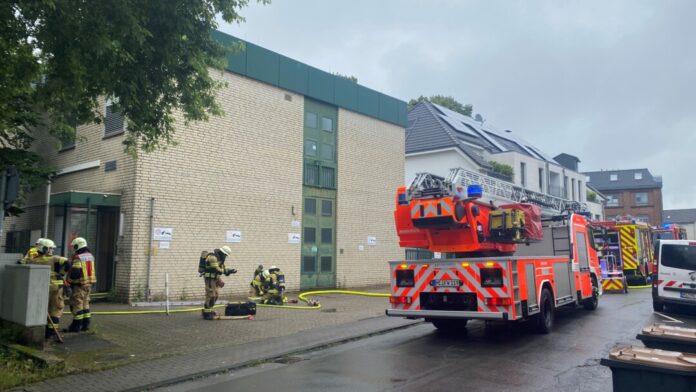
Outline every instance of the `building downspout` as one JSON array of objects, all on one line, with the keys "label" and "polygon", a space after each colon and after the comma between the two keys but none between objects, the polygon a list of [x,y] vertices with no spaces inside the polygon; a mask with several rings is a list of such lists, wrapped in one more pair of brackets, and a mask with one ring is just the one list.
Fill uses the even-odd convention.
[{"label": "building downspout", "polygon": [[152,252],[153,223],[154,219],[154,206],[155,198],[151,197],[150,200],[149,228],[148,237],[147,267],[146,284],[146,290],[145,295],[146,301],[150,301],[150,295],[151,293],[150,286],[151,266]]},{"label": "building downspout", "polygon": [[49,179],[49,181],[46,188],[46,202],[44,216],[43,229],[42,233],[42,238],[49,238],[48,230],[48,226],[50,211],[50,204],[51,186],[51,182]]}]

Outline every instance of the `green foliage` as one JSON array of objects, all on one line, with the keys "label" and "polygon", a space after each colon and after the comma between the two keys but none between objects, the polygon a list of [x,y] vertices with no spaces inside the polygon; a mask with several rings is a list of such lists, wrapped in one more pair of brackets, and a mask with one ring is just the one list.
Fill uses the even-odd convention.
[{"label": "green foliage", "polygon": [[345,75],[337,72],[333,74],[335,75],[348,80],[354,83],[358,83],[358,78],[353,75]]},{"label": "green foliage", "polygon": [[586,193],[586,197],[587,201],[593,202],[597,202],[597,195],[595,192],[588,190]]},{"label": "green foliage", "polygon": [[494,161],[489,161],[489,165],[490,164],[493,171],[497,173],[501,174],[512,179],[514,175],[514,171],[512,166]]},{"label": "green foliage", "polygon": [[[226,54],[233,49],[212,39],[210,32],[217,27],[216,14],[229,23],[245,21],[238,11],[248,4],[249,0],[119,0],[97,1],[55,0],[13,0],[0,7],[0,121],[0,165],[18,165],[23,186],[26,191],[46,181],[52,173],[45,162],[30,150],[40,129],[60,140],[74,138],[74,123],[103,122],[102,97],[118,97],[115,109],[127,117],[128,129],[124,143],[127,151],[134,155],[140,150],[148,152],[163,148],[174,142],[175,112],[180,113],[185,124],[224,114],[215,100],[215,92],[224,84],[210,75],[209,69],[223,69],[226,65]],[[265,4],[270,0],[257,0]]]},{"label": "green foliage", "polygon": [[433,95],[435,96],[426,97],[422,95],[415,99],[411,99],[408,103],[409,110],[419,103],[424,102],[429,102],[445,107],[449,109],[467,116],[471,117],[473,110],[473,105],[469,104],[464,105],[451,96]]},{"label": "green foliage", "polygon": [[66,370],[62,368],[51,368],[43,366],[39,363],[20,355],[19,354],[4,347],[0,346],[0,383],[0,390],[8,389],[17,386],[37,382],[41,380],[56,377],[65,374]]}]

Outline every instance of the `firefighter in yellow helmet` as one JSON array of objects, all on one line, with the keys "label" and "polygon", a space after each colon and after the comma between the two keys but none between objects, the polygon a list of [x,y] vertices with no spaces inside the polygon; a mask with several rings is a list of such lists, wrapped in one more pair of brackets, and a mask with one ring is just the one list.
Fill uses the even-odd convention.
[{"label": "firefighter in yellow helmet", "polygon": [[44,239],[42,238],[38,238],[35,243],[34,246],[30,247],[24,255],[23,260],[20,262],[25,264],[27,259],[33,258],[38,256],[38,251],[40,244]]},{"label": "firefighter in yellow helmet", "polygon": [[231,248],[228,246],[223,246],[208,254],[205,260],[205,269],[203,274],[205,285],[205,299],[203,313],[204,320],[213,320],[215,315],[214,306],[218,298],[218,289],[224,286],[224,282],[220,279],[220,275],[225,274],[225,276],[238,272],[234,269],[229,269],[225,267],[225,260],[231,253]]},{"label": "firefighter in yellow helmet", "polygon": [[31,264],[46,265],[50,267],[49,294],[48,312],[53,325],[49,324],[46,328],[46,339],[56,335],[56,331],[53,327],[57,328],[60,322],[60,318],[63,314],[64,304],[63,290],[65,273],[68,271],[69,267],[68,259],[64,257],[54,255],[55,243],[49,239],[41,239],[38,249],[38,255],[33,258],[29,258],[25,259],[27,264]]},{"label": "firefighter in yellow helmet", "polygon": [[284,275],[277,266],[271,266],[269,269],[263,272],[264,280],[263,286],[264,290],[262,297],[262,303],[265,304],[282,305],[284,302],[285,280]]},{"label": "firefighter in yellow helmet", "polygon": [[87,241],[82,237],[77,237],[71,242],[74,252],[71,261],[71,266],[68,274],[67,281],[70,285],[72,292],[69,302],[73,316],[73,320],[66,332],[73,332],[88,331],[91,322],[90,303],[90,294],[92,285],[96,283],[96,279],[95,260],[93,255],[87,247]]}]

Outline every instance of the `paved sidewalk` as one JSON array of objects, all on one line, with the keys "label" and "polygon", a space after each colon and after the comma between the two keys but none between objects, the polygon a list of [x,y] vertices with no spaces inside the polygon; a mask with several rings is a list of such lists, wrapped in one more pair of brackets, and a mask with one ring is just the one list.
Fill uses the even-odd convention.
[{"label": "paved sidewalk", "polygon": [[[82,369],[80,373],[16,389],[28,391],[51,391],[74,388],[78,384],[81,389],[93,391],[121,391],[149,389],[278,357],[372,334],[405,327],[418,322],[384,317],[384,310],[388,304],[386,298],[349,296],[332,294],[320,297],[323,310],[299,310],[259,308],[255,320],[231,320],[203,321],[199,313],[180,313],[169,316],[163,315],[94,316],[95,335],[69,335],[65,346],[55,346],[52,351],[65,358],[69,366]],[[123,305],[102,304],[92,307],[94,311],[124,309]],[[119,366],[112,369],[88,373],[96,369]],[[386,291],[386,287],[368,289],[370,291]]]}]

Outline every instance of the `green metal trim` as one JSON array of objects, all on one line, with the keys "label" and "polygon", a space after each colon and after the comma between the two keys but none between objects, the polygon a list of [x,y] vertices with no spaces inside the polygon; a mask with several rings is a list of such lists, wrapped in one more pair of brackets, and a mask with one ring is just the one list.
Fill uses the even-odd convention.
[{"label": "green metal trim", "polygon": [[52,194],[50,198],[50,206],[71,205],[88,205],[94,207],[120,207],[121,195],[70,191],[57,194]]},{"label": "green metal trim", "polygon": [[233,51],[227,55],[228,64],[227,70],[234,73],[303,95],[309,98],[314,99],[365,115],[403,127],[407,127],[407,106],[406,102],[349,81],[342,77],[331,74],[219,31],[212,31],[211,36],[217,41],[227,46],[243,43],[243,49]]}]

